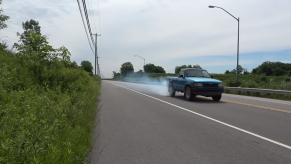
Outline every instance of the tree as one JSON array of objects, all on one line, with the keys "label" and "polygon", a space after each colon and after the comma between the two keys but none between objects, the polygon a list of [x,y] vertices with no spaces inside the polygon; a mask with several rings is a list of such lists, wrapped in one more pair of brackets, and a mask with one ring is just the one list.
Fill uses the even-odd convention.
[{"label": "tree", "polygon": [[8,46],[7,45],[7,41],[6,40],[2,40],[3,37],[1,37],[0,40],[0,51],[6,50]]},{"label": "tree", "polygon": [[226,69],[225,74],[230,74],[231,73],[228,69],[227,71]]},{"label": "tree", "polygon": [[74,62],[71,62],[71,66],[69,67],[74,68],[78,68],[79,67],[76,61],[72,61]]},{"label": "tree", "polygon": [[120,76],[121,74],[114,71],[113,72],[113,79],[117,79],[121,77]]},{"label": "tree", "polygon": [[200,65],[196,64],[195,66],[194,64],[192,68],[202,69],[202,67]]},{"label": "tree", "polygon": [[29,42],[28,37],[29,39],[31,34],[35,34],[41,36],[42,36],[41,33],[41,28],[38,21],[36,21],[32,19],[28,21],[22,23],[22,27],[24,31],[21,35],[19,32],[17,32],[17,36],[21,37],[19,38],[21,39],[17,42],[20,42],[20,44],[16,43],[15,42],[14,47],[18,49],[21,46],[19,45],[29,46],[30,44],[30,40]]},{"label": "tree", "polygon": [[175,73],[178,74],[179,73],[181,69],[188,68],[194,68],[201,69],[203,68],[199,65],[198,64],[191,66],[192,65],[185,66],[187,65],[177,66],[175,68]]},{"label": "tree", "polygon": [[146,64],[144,67],[145,72],[148,73],[154,73],[155,67],[157,67],[153,64],[149,63],[150,64]]},{"label": "tree", "polygon": [[145,72],[148,73],[165,73],[165,72],[164,68],[163,68],[159,66],[155,66],[154,64],[148,63],[150,64],[146,64],[144,67]]},{"label": "tree", "polygon": [[126,75],[130,74],[134,72],[134,70],[133,66],[131,62],[126,62],[122,64],[120,69],[120,73],[124,76],[128,76]]},{"label": "tree", "polygon": [[[239,68],[239,72],[238,73],[240,74],[244,74],[242,73],[247,74],[248,73],[247,69],[243,68],[240,64],[238,67]],[[225,74],[236,74],[237,73],[236,69],[236,68],[231,71],[227,70],[226,69]]]},{"label": "tree", "polygon": [[32,31],[30,31],[25,34],[26,35],[21,36],[25,42],[25,44],[18,45],[18,51],[23,53],[27,52],[25,53],[33,52],[37,52],[41,53],[42,56],[40,57],[44,57],[48,55],[48,53],[51,53],[57,51],[54,49],[48,44],[47,37],[44,35],[37,34]]},{"label": "tree", "polygon": [[82,61],[81,63],[81,67],[91,75],[93,75],[93,67],[91,63],[92,62],[86,61]]},{"label": "tree", "polygon": [[248,70],[246,69],[244,69],[243,74],[246,74],[244,75],[249,74]]},{"label": "tree", "polygon": [[268,76],[272,76],[273,75],[277,76],[288,75],[289,73],[288,69],[289,70],[291,70],[291,63],[274,62],[266,61],[260,65],[252,70],[252,73],[257,74],[264,74]]},{"label": "tree", "polygon": [[[8,27],[7,26],[5,23],[5,21],[9,19],[9,16],[2,14],[3,10],[4,11],[1,7],[0,10],[0,30]],[[0,6],[2,4],[2,0],[0,0]]]},{"label": "tree", "polygon": [[278,67],[275,69],[274,70],[274,75],[277,76],[282,76],[286,73],[285,72],[282,68]]}]

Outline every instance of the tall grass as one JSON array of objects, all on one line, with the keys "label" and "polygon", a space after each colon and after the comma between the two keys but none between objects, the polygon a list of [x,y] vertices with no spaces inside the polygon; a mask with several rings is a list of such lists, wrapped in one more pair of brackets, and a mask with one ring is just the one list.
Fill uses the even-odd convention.
[{"label": "tall grass", "polygon": [[92,141],[91,134],[96,111],[97,100],[100,89],[100,78],[88,76],[88,73],[81,69],[70,65],[70,61],[64,61],[60,59],[51,60],[34,58],[31,54],[16,54],[1,50],[0,55],[0,154],[0,163],[14,164],[19,163],[46,163],[50,164],[57,163],[84,163]]}]

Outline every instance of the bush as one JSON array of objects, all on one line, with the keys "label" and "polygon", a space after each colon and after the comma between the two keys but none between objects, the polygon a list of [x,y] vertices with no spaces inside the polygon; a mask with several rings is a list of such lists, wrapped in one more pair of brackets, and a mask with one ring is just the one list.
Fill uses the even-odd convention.
[{"label": "bush", "polygon": [[0,134],[0,142],[1,146],[0,153],[0,163],[57,163],[83,163],[85,160],[92,141],[91,137],[91,133],[96,112],[96,105],[100,87],[100,79],[92,78],[84,70],[77,68],[71,68],[67,61],[57,59],[53,60],[45,59],[36,59],[30,54],[12,54],[1,50],[0,55],[0,125],[1,129]]},{"label": "bush", "polygon": [[267,80],[268,79],[264,76],[260,78],[260,81],[262,81],[266,82]]}]

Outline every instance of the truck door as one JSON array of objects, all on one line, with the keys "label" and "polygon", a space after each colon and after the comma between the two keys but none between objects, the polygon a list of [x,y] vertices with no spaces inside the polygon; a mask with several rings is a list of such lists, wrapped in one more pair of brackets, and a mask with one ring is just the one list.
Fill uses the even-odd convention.
[{"label": "truck door", "polygon": [[186,82],[187,81],[183,78],[186,77],[184,75],[184,71],[181,70],[179,74],[179,76],[177,82],[177,89],[180,91],[184,91],[184,86]]}]

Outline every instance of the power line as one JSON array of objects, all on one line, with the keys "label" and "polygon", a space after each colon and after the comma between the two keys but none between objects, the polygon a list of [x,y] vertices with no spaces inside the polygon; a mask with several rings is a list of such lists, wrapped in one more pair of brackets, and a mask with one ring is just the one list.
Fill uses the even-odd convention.
[{"label": "power line", "polygon": [[80,12],[82,20],[84,27],[87,37],[89,44],[93,53],[94,53],[93,49],[90,42],[87,31],[84,20],[82,11],[80,5],[79,0],[77,0]]},{"label": "power line", "polygon": [[99,22],[99,30],[101,34],[101,29],[100,16],[101,18],[100,14],[99,1],[99,0],[98,1],[98,8]]},{"label": "power line", "polygon": [[[101,18],[99,4],[99,0],[98,1],[98,9],[99,23],[99,30],[101,35],[101,26],[100,19],[101,19],[100,16]],[[99,45],[100,49],[99,47],[100,51],[99,54],[101,54],[101,42],[102,44],[101,40],[101,36],[100,38],[100,47]]]},{"label": "power line", "polygon": [[[93,24],[95,28],[97,34],[97,26],[96,26],[96,21],[95,21],[95,13],[94,13],[94,7],[93,7],[93,3],[92,0],[91,0],[91,8],[92,10],[91,10],[91,16],[93,17],[93,22],[95,23]],[[92,16],[93,15],[93,16]]]},{"label": "power line", "polygon": [[[92,34],[92,33],[89,20],[88,15],[87,9],[86,6],[85,0],[82,0],[83,4],[83,7],[85,15],[87,21],[87,25],[89,30],[89,33]],[[91,34],[91,39],[93,44],[94,44],[94,40],[92,35]]]}]

